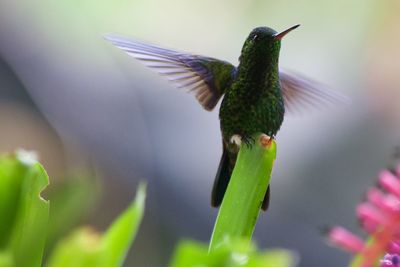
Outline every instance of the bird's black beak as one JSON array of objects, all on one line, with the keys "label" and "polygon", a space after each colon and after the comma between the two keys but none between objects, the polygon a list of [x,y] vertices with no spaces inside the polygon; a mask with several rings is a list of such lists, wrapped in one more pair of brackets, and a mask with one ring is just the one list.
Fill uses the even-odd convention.
[{"label": "bird's black beak", "polygon": [[300,25],[301,24],[296,24],[298,25],[293,26],[288,29],[274,35],[274,39],[277,40],[281,40],[286,34],[299,27]]}]

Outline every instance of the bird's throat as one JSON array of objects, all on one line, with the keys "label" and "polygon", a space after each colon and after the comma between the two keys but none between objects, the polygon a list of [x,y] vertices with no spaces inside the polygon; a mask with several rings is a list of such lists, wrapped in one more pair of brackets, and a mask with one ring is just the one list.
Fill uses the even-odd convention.
[{"label": "bird's throat", "polygon": [[279,77],[278,64],[274,62],[269,62],[267,60],[263,62],[253,62],[259,64],[250,64],[245,67],[239,68],[238,75],[239,81],[245,86],[240,86],[241,93],[245,95],[249,98],[253,98],[256,99],[267,90],[271,90],[271,89],[276,87],[277,84],[279,84]]}]

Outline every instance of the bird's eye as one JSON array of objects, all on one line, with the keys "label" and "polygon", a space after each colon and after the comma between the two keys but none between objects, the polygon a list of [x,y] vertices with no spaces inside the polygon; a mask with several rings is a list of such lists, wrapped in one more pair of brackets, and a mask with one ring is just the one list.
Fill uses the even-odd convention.
[{"label": "bird's eye", "polygon": [[259,36],[256,34],[255,34],[252,39],[253,41],[257,41]]}]

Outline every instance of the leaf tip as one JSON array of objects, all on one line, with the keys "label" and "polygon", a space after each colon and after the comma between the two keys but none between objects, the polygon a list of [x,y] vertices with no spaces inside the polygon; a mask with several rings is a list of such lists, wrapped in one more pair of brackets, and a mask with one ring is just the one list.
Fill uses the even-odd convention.
[{"label": "leaf tip", "polygon": [[135,202],[142,203],[144,204],[146,196],[147,187],[147,183],[145,182],[140,182],[138,187],[135,199]]},{"label": "leaf tip", "polygon": [[15,153],[16,154],[16,158],[23,164],[27,166],[32,166],[37,163],[38,163],[39,159],[38,153],[36,151],[21,149],[17,149]]}]

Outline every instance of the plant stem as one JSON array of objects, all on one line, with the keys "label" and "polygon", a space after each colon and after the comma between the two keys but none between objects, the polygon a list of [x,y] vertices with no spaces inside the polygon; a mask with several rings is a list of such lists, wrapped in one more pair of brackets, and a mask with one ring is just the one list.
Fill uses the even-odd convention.
[{"label": "plant stem", "polygon": [[209,246],[209,252],[214,250],[226,242],[238,239],[250,242],[254,229],[267,188],[269,184],[273,163],[276,157],[276,145],[275,140],[267,144],[265,141],[269,137],[263,134],[258,134],[255,139],[255,144],[249,147],[246,145],[242,145],[239,152],[236,164],[218,214]]}]

